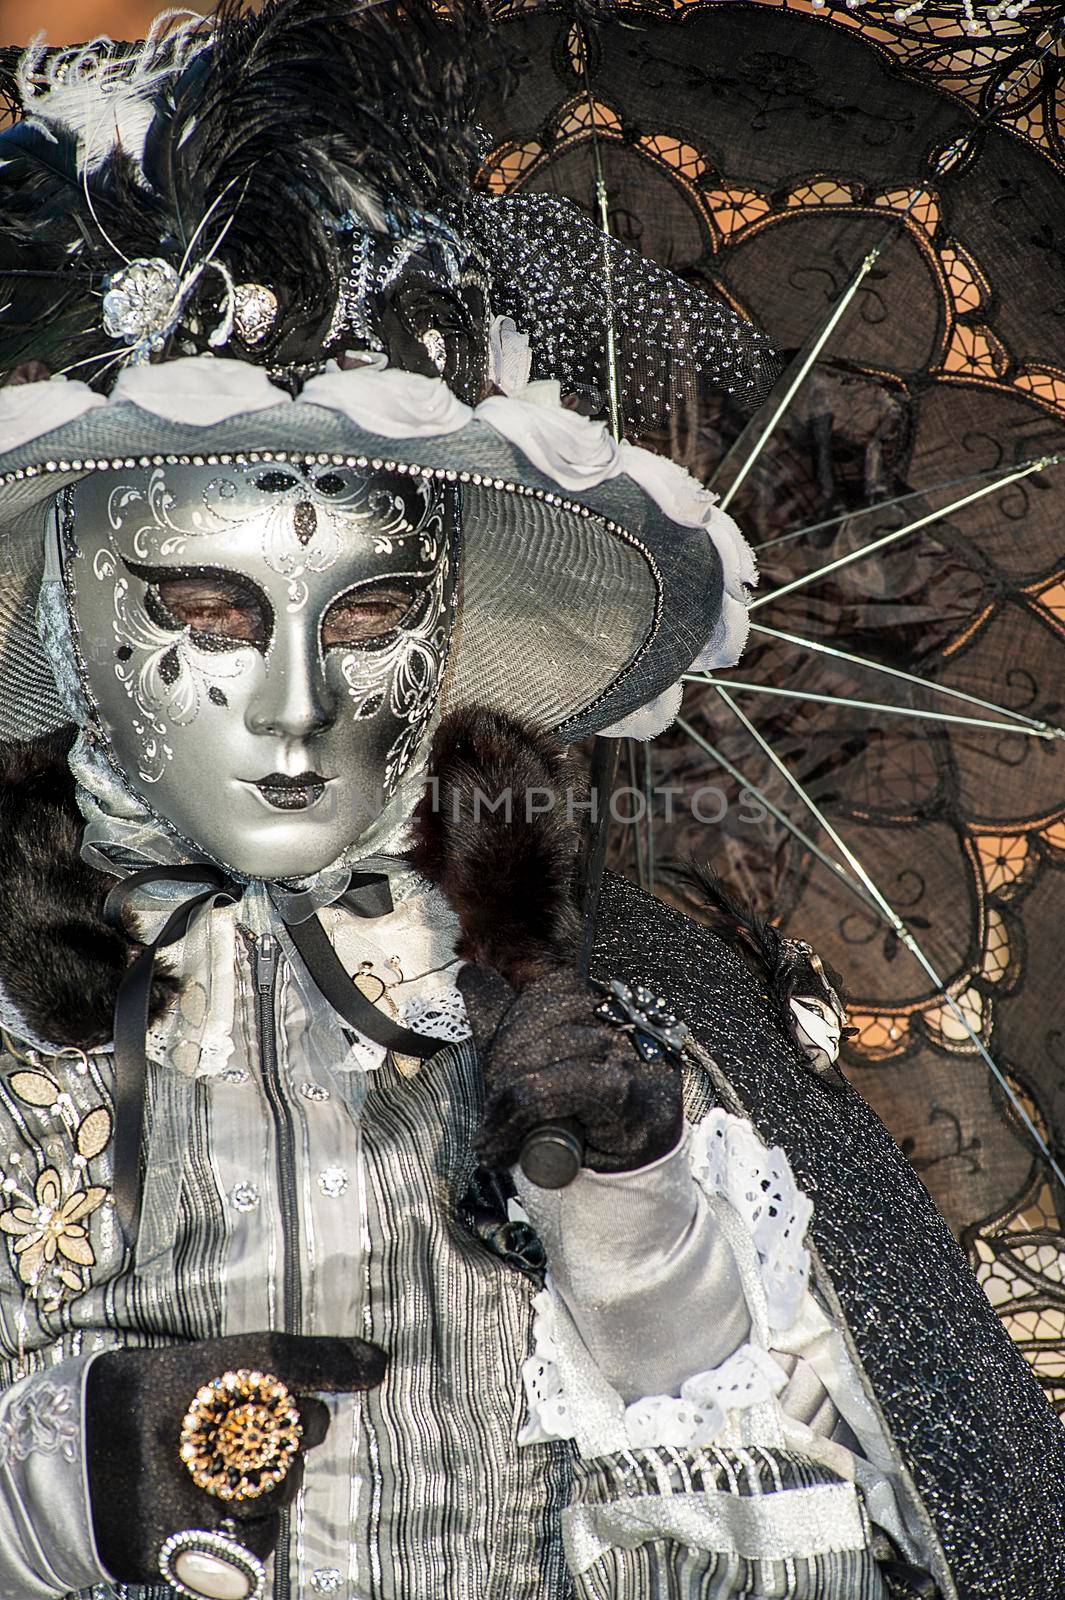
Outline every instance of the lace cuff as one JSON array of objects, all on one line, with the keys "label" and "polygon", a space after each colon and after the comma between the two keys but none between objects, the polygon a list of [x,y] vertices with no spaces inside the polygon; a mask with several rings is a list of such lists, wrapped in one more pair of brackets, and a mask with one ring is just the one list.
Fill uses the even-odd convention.
[{"label": "lace cuff", "polygon": [[471,1038],[471,1031],[461,993],[452,982],[448,987],[412,996],[400,1004],[397,1009],[398,1019],[403,1025],[415,1032],[441,1041],[458,1042]]},{"label": "lace cuff", "polygon": [[[624,1408],[620,1419],[625,1437],[617,1443],[623,1448],[637,1449],[658,1446],[695,1449],[711,1444],[720,1434],[730,1414],[770,1401],[786,1385],[785,1371],[763,1350],[747,1342],[716,1368],[693,1376],[681,1386],[680,1397],[662,1396],[643,1397]],[[562,1376],[562,1356],[558,1343],[567,1336],[559,1327],[556,1298],[548,1287],[534,1301],[534,1353],[521,1368],[529,1413],[518,1442],[522,1445],[577,1438],[581,1429]]]},{"label": "lace cuff", "polygon": [[708,1196],[724,1199],[739,1216],[757,1251],[769,1330],[785,1331],[795,1323],[809,1280],[810,1256],[803,1242],[814,1205],[797,1186],[785,1153],[779,1147],[767,1148],[749,1121],[714,1107],[694,1130],[690,1150],[693,1177]]},{"label": "lace cuff", "polygon": [[661,1445],[692,1449],[706,1446],[719,1437],[730,1418],[771,1402],[786,1385],[786,1374],[767,1352],[769,1332],[789,1329],[797,1317],[808,1285],[810,1257],[802,1242],[813,1207],[798,1188],[782,1150],[766,1148],[749,1122],[715,1108],[695,1130],[688,1150],[693,1177],[750,1261],[744,1280],[752,1318],[752,1337],[716,1367],[696,1373],[682,1384],[678,1395],[647,1396],[626,1406],[592,1365],[565,1307],[549,1285],[534,1301],[534,1352],[522,1367],[529,1416],[518,1442],[525,1444],[576,1438],[583,1454]]}]

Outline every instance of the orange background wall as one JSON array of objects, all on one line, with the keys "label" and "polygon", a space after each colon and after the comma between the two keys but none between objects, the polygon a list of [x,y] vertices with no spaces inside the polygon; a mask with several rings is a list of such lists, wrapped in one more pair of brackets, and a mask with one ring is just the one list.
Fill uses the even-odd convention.
[{"label": "orange background wall", "polygon": [[[117,39],[142,38],[153,17],[165,7],[165,0],[0,0],[0,44],[18,44],[27,42],[34,34],[43,29],[50,43],[62,44],[85,41],[101,33]],[[188,9],[207,10],[209,6],[205,3]]]}]

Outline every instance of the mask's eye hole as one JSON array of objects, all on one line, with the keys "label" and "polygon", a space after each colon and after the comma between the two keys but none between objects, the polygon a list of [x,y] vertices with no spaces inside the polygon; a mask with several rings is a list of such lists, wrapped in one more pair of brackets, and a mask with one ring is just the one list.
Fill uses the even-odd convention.
[{"label": "mask's eye hole", "polygon": [[324,649],[342,646],[357,646],[381,642],[396,630],[408,615],[417,593],[412,582],[388,580],[382,583],[352,590],[336,599],[329,607],[322,622],[322,644]]},{"label": "mask's eye hole", "polygon": [[156,577],[147,591],[148,609],[154,620],[167,627],[188,627],[194,635],[206,640],[265,648],[269,635],[269,619],[261,597],[253,587],[234,578],[212,575]]},{"label": "mask's eye hole", "polygon": [[825,1001],[817,997],[809,995],[795,995],[795,999],[798,1004],[808,1009],[817,1015],[827,1024],[831,1026],[838,1026],[839,1019],[833,1008]]}]

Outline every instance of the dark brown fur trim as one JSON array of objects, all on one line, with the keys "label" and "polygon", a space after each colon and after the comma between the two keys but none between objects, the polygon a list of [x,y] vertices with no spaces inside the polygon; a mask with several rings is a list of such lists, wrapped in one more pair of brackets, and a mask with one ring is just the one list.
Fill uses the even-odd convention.
[{"label": "dark brown fur trim", "polygon": [[433,780],[415,812],[414,866],[440,888],[461,920],[460,955],[498,972],[519,989],[550,967],[573,959],[580,927],[573,889],[579,834],[572,802],[581,795],[580,774],[560,743],[537,727],[484,707],[453,711],[440,723],[429,760]]},{"label": "dark brown fur trim", "polygon": [[83,819],[77,809],[67,758],[74,730],[69,728],[44,739],[0,744],[0,982],[30,1029],[42,1040],[61,1046],[93,1047],[110,1040],[116,991],[130,957],[131,945],[103,922],[103,902],[114,881],[80,860]]}]

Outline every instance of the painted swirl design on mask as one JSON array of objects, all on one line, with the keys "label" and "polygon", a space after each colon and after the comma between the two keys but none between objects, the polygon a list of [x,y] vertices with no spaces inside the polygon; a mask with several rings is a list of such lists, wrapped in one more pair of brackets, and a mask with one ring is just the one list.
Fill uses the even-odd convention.
[{"label": "painted swirl design on mask", "polygon": [[167,739],[168,726],[186,726],[196,718],[205,697],[219,690],[219,680],[231,680],[247,672],[255,653],[250,648],[223,652],[197,644],[188,628],[177,633],[153,621],[140,598],[133,593],[128,578],[116,576],[114,590],[115,675],[125,687],[138,713],[133,725],[141,737],[145,760],[138,774],[145,783],[158,782],[174,752]]},{"label": "painted swirl design on mask", "polygon": [[432,576],[420,596],[413,613],[383,648],[365,647],[343,653],[341,670],[354,706],[356,721],[376,716],[383,708],[401,726],[386,755],[383,786],[386,797],[393,793],[421,741],[439,696],[449,639],[448,597],[450,577],[443,504],[422,484],[427,511],[415,529],[424,576]]}]

